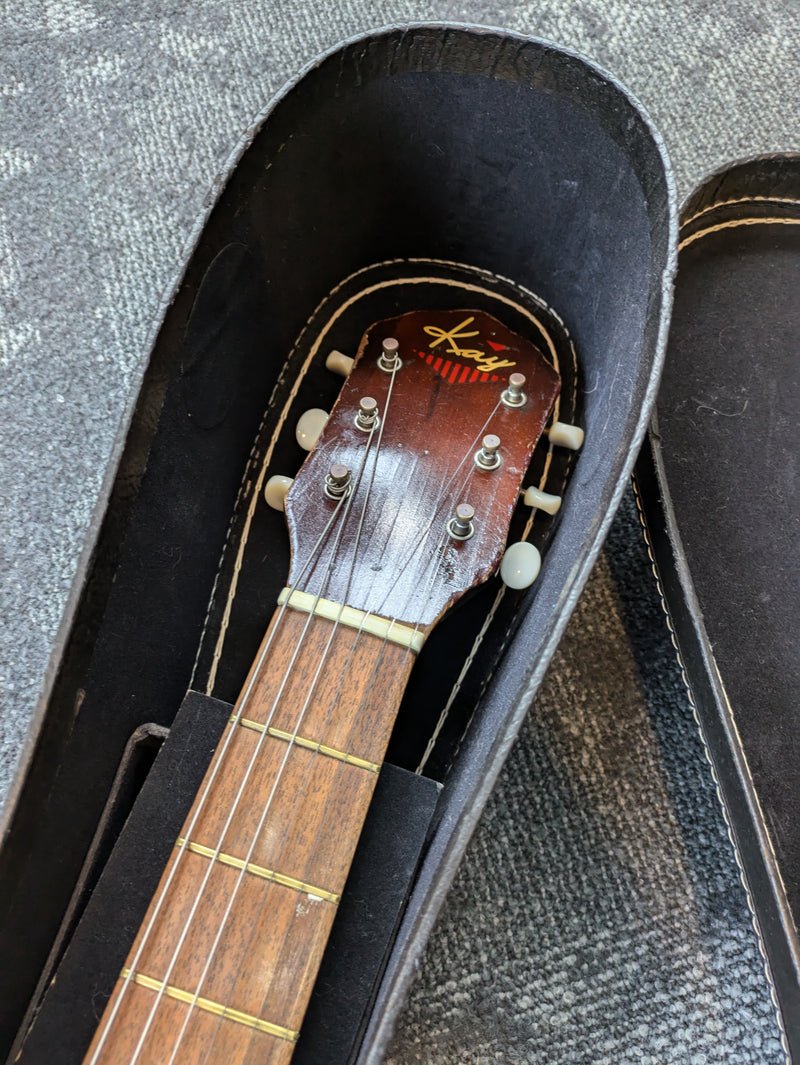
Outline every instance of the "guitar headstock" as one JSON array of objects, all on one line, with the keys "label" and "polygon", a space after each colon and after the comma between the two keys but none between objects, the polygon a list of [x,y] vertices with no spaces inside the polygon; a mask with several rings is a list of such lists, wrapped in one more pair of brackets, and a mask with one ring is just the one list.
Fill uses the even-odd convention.
[{"label": "guitar headstock", "polygon": [[466,310],[410,313],[373,324],[362,339],[356,360],[323,431],[285,500],[292,551],[289,587],[426,631],[467,590],[487,579],[498,566],[525,472],[559,391],[560,377],[536,347],[484,312]]}]

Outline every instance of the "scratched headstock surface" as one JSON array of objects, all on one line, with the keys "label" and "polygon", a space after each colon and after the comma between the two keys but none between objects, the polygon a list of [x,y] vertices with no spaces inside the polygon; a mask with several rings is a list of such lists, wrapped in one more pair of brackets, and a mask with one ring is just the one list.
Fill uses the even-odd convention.
[{"label": "scratched headstock surface", "polygon": [[[322,434],[299,473],[285,502],[293,556],[288,586],[427,631],[461,594],[487,578],[499,564],[522,480],[559,389],[561,379],[536,347],[484,312],[465,310],[412,313],[375,323],[364,336],[355,363]],[[353,489],[341,505],[324,494],[325,477],[334,462],[350,469]],[[473,534],[466,540],[453,539],[446,528],[459,503],[474,507]],[[376,399],[382,424],[369,435],[354,425],[360,400],[365,395]],[[487,433],[500,437],[498,469],[482,470],[474,460]],[[384,338],[397,338],[402,366],[392,375],[378,366]],[[524,374],[524,404],[511,409],[500,400],[513,373]],[[319,544],[318,540],[338,506],[338,515]]]}]

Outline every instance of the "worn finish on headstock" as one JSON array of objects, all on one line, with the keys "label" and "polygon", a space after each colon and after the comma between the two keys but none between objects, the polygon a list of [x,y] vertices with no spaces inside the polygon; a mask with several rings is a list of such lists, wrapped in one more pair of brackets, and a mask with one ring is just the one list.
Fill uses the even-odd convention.
[{"label": "worn finish on headstock", "polygon": [[[361,342],[357,358],[321,436],[298,475],[285,503],[293,552],[289,586],[427,631],[460,595],[489,576],[499,564],[522,479],[559,390],[560,378],[536,347],[484,312],[464,311],[414,312],[373,324]],[[352,473],[352,488],[313,563],[307,565],[319,536],[338,504],[324,494],[325,478],[333,464],[345,465]],[[469,504],[475,510],[474,533],[466,540],[453,539],[446,527],[459,504]],[[382,424],[371,436],[354,424],[361,397],[376,399]],[[487,433],[500,437],[500,467],[482,470],[474,460]],[[378,366],[383,340],[397,337],[402,365],[393,376]],[[511,374],[523,373],[525,401],[519,407],[509,407],[500,400]]]},{"label": "worn finish on headstock", "polygon": [[[84,1065],[153,1065],[242,1060],[288,1065],[414,656],[427,630],[455,599],[497,567],[525,469],[559,388],[558,376],[536,348],[477,311],[409,314],[371,327],[329,421],[286,499],[293,553],[290,586],[412,627],[402,640],[369,626],[363,613],[352,628],[343,611],[327,618],[294,603],[277,611],[104,1014]],[[391,375],[377,362],[386,337],[397,337],[402,366]],[[323,491],[327,474],[333,495],[352,470],[352,493],[337,503]],[[495,440],[487,440],[482,469],[474,459],[486,437],[498,437],[500,462],[494,469]],[[524,397],[515,404],[513,373],[525,374]],[[363,398],[376,399],[382,424],[374,428],[374,406]]]}]

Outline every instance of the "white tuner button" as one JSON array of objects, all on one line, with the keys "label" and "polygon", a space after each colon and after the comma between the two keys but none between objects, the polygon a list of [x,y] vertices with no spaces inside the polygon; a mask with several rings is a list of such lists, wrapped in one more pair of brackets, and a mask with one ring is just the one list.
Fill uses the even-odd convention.
[{"label": "white tuner button", "polygon": [[267,480],[264,489],[264,497],[267,504],[275,510],[283,511],[285,508],[285,502],[286,496],[293,483],[293,479],[289,477],[280,475],[274,475]]},{"label": "white tuner button", "polygon": [[530,486],[524,493],[523,500],[526,506],[542,510],[551,515],[555,515],[561,506],[562,500],[560,496],[547,493],[534,486]]},{"label": "white tuner button", "polygon": [[580,427],[567,423],[556,421],[552,425],[548,433],[549,440],[553,445],[564,447],[570,450],[577,451],[582,447],[584,440],[584,432]]},{"label": "white tuner button", "polygon": [[541,557],[537,548],[526,540],[512,545],[506,551],[501,562],[500,571],[501,578],[508,587],[514,589],[523,589],[529,587],[536,579],[541,569]]},{"label": "white tuner button", "polygon": [[311,451],[316,443],[328,420],[328,413],[318,408],[311,408],[302,414],[298,421],[296,429],[296,439],[301,448],[307,451]]},{"label": "white tuner button", "polygon": [[354,359],[337,350],[332,350],[327,357],[325,365],[328,370],[346,378],[349,374],[354,363]]}]

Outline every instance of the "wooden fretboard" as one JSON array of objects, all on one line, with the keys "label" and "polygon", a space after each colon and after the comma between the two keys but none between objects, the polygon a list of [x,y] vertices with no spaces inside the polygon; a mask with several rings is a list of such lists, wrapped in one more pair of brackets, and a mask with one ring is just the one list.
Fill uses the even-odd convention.
[{"label": "wooden fretboard", "polygon": [[205,780],[185,825],[84,1063],[94,1065],[285,1065],[290,1060],[414,656],[409,650],[378,637],[287,609],[264,638],[269,650],[261,663],[238,724],[229,724]]}]

